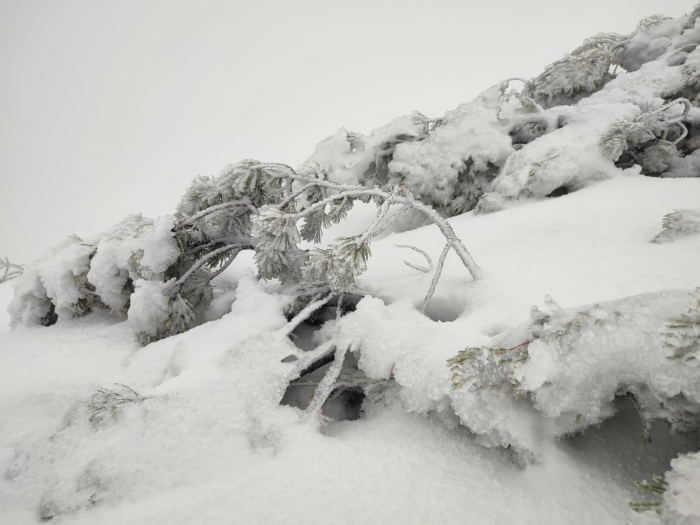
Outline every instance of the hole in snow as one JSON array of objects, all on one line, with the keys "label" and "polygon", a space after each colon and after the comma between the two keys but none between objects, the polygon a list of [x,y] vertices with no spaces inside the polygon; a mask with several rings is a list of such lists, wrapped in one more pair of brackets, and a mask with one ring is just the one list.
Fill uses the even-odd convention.
[{"label": "hole in snow", "polygon": [[583,432],[562,440],[560,446],[573,452],[590,467],[594,468],[620,480],[627,485],[650,477],[655,474],[661,474],[670,468],[670,462],[677,454],[697,449],[696,442],[690,437],[671,433],[667,423],[658,420],[651,422],[650,442],[643,442],[642,436],[644,432],[643,423],[630,397],[619,397],[612,403],[617,414],[596,427],[590,427]]},{"label": "hole in snow", "polygon": [[438,297],[433,297],[426,312],[427,317],[434,321],[445,322],[453,322],[461,315],[463,310],[462,305],[455,301],[451,301],[447,299]]},{"label": "hole in snow", "polygon": [[319,324],[316,325],[305,322],[299,325],[289,336],[290,339],[296,347],[303,351],[309,351],[314,349],[317,345],[313,341],[314,335],[323,326]]},{"label": "hole in snow", "polygon": [[[360,418],[362,405],[365,395],[361,387],[343,385],[334,389],[323,406],[323,414],[333,421],[352,421]],[[305,410],[311,401],[317,385],[324,377],[331,365],[329,363],[300,378],[296,382],[289,385],[280,403],[282,405],[295,407],[301,410]],[[342,371],[347,372],[353,371],[357,373],[357,362],[353,355],[347,355]]]},{"label": "hole in snow", "polygon": [[293,355],[289,355],[282,360],[283,363],[287,363],[296,361],[297,359],[297,357]]},{"label": "hole in snow", "polygon": [[558,188],[557,188],[548,194],[547,197],[558,197],[566,195],[570,193],[569,189],[563,186]]}]

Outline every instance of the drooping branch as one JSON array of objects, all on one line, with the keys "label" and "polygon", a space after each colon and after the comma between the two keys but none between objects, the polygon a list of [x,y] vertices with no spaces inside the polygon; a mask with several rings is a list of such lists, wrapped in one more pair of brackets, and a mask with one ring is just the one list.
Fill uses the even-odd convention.
[{"label": "drooping branch", "polygon": [[483,277],[483,272],[475,262],[462,242],[456,235],[448,221],[444,218],[433,208],[417,200],[405,185],[400,183],[394,191],[389,192],[376,187],[369,189],[362,186],[338,184],[323,180],[306,178],[298,175],[286,165],[273,165],[266,165],[275,168],[282,166],[289,169],[292,173],[287,172],[284,176],[297,180],[302,180],[306,182],[313,182],[319,186],[331,188],[339,192],[316,203],[299,212],[284,214],[288,218],[295,220],[306,216],[321,208],[325,208],[331,202],[349,197],[354,198],[365,196],[374,196],[398,204],[405,204],[419,211],[428,217],[436,224],[451,246],[456,252],[474,280],[478,280]]}]

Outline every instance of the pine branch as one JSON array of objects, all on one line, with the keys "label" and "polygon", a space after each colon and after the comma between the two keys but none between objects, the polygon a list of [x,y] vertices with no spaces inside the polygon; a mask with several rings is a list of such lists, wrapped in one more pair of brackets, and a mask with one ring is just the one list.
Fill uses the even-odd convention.
[{"label": "pine branch", "polygon": [[173,231],[179,230],[187,226],[192,224],[206,216],[219,211],[239,207],[248,207],[253,214],[257,214],[258,212],[257,208],[253,205],[249,198],[237,201],[232,201],[209,207],[190,217],[184,219],[174,226]]},{"label": "pine branch", "polygon": [[[196,270],[209,261],[224,253],[233,249],[239,248],[231,259],[232,260],[242,249],[253,249],[253,246],[240,244],[237,243],[224,246],[211,252],[204,257],[200,259],[183,275],[174,283],[174,287],[180,288],[192,275]],[[217,275],[222,272],[220,271],[215,274]]]}]

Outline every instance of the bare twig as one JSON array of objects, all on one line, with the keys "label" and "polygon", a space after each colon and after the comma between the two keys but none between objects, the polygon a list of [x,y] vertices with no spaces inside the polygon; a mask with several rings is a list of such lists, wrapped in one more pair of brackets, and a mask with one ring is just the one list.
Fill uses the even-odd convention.
[{"label": "bare twig", "polygon": [[15,264],[10,262],[7,256],[4,261],[1,257],[0,260],[0,270],[5,270],[1,278],[0,276],[0,284],[7,282],[15,278],[20,276],[24,271],[24,265]]},{"label": "bare twig", "polygon": [[449,251],[452,246],[448,242],[445,246],[442,252],[438,261],[437,268],[435,273],[429,290],[424,300],[423,305],[421,309],[421,313],[425,314],[427,310],[436,287],[437,283],[439,280],[446,257]]},{"label": "bare twig", "polygon": [[[194,272],[208,261],[225,252],[238,248],[235,253],[226,264],[227,267],[239,252],[244,249],[252,249],[252,246],[237,243],[235,244],[230,244],[220,248],[216,249],[197,261],[191,268],[174,283],[174,287],[181,287],[187,279],[189,279]],[[224,267],[210,278],[212,278],[220,274],[226,268]]]},{"label": "bare twig", "polygon": [[332,392],[343,366],[348,347],[341,346],[336,349],[333,363],[315,390],[312,398],[304,413],[304,420],[308,420],[312,416],[320,416],[322,408],[327,399]]},{"label": "bare twig", "polygon": [[404,264],[423,273],[427,273],[433,269],[433,263],[431,257],[424,251],[414,246],[410,245],[398,245],[397,243],[396,247],[401,248],[406,248],[411,249],[421,254],[425,257],[429,267],[415,265],[407,261],[404,261]]},{"label": "bare twig", "polygon": [[284,329],[285,333],[289,334],[295,329],[313,313],[319,308],[326,304],[333,296],[332,292],[319,299],[313,301],[297,314],[292,320],[288,322]]}]

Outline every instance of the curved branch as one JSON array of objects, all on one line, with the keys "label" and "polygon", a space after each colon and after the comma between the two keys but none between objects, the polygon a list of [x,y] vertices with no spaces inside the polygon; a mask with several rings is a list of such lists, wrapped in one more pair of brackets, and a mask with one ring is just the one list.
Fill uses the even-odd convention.
[{"label": "curved branch", "polygon": [[306,191],[311,188],[319,184],[312,182],[307,184],[298,190],[291,192],[279,205],[280,209],[284,209],[287,206],[298,197]]},{"label": "curved branch", "polygon": [[411,208],[409,205],[405,205],[386,220],[384,224],[374,232],[372,236],[375,237],[379,235],[385,231],[389,225]]},{"label": "curved branch", "polygon": [[173,232],[194,223],[198,220],[212,213],[229,208],[242,207],[247,207],[255,214],[259,213],[257,209],[248,198],[238,201],[233,201],[209,207],[188,218],[184,219],[173,227]]},{"label": "curved branch", "polygon": [[235,248],[242,248],[236,252],[236,256],[242,249],[253,249],[254,246],[238,244],[230,244],[218,249],[214,250],[198,261],[182,276],[174,283],[174,287],[181,287],[191,276],[194,272],[208,261],[225,252]]},{"label": "curved branch", "polygon": [[312,302],[303,309],[285,326],[284,331],[287,335],[295,329],[315,311],[327,303],[333,297],[333,293],[329,293],[322,298]]},{"label": "curved branch", "polygon": [[285,214],[290,218],[295,219],[303,217],[333,201],[348,197],[357,197],[366,195],[375,196],[385,199],[391,198],[393,203],[405,204],[416,209],[428,217],[436,224],[451,246],[456,252],[474,280],[478,280],[483,277],[483,271],[475,262],[462,242],[457,236],[448,221],[439,215],[435,209],[417,200],[404,184],[397,186],[404,196],[387,192],[376,187],[369,189],[362,186],[338,184],[327,181],[313,180],[299,176],[286,165],[269,165],[273,167],[282,166],[291,170],[295,175],[285,175],[291,178],[315,183],[319,186],[330,188],[340,192],[314,204],[303,211],[291,214]]},{"label": "curved branch", "polygon": [[[448,241],[448,245],[452,247],[460,258],[463,264],[467,269],[475,281],[483,277],[483,271],[475,262],[462,242],[456,235],[449,222],[438,214],[436,210],[416,200],[408,188],[402,185],[407,202],[433,220]],[[397,202],[400,202],[397,198]]]},{"label": "curved branch", "polygon": [[429,267],[418,266],[408,262],[409,261],[404,261],[404,264],[423,273],[427,273],[433,269],[433,263],[431,257],[424,251],[414,246],[410,245],[401,245],[397,244],[396,247],[401,248],[406,248],[411,249],[421,254],[425,257]]},{"label": "curved branch", "polygon": [[373,231],[377,228],[388,212],[389,208],[392,203],[392,200],[396,193],[397,189],[394,189],[384,201],[373,222],[361,236],[359,242],[362,243],[374,235]]}]

